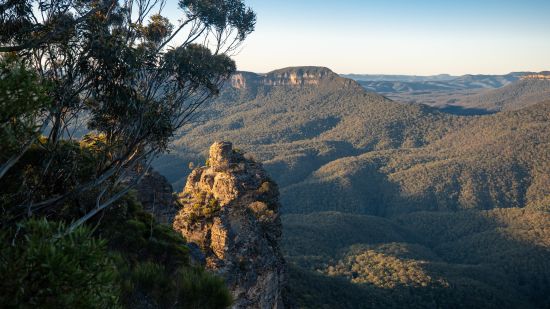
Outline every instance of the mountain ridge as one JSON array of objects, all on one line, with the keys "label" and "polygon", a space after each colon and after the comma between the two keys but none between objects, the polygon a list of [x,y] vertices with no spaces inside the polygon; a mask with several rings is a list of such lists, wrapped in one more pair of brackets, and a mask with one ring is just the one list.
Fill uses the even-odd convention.
[{"label": "mountain ridge", "polygon": [[487,90],[476,95],[459,98],[453,101],[450,106],[460,106],[466,108],[471,108],[484,109],[492,112],[516,110],[536,104],[544,101],[550,97],[550,75],[528,75],[523,78],[510,84],[500,88]]},{"label": "mountain ridge", "polygon": [[263,74],[244,71],[239,71],[232,75],[229,84],[232,88],[241,89],[248,87],[269,86],[318,86],[322,83],[336,81],[342,84],[342,86],[348,86],[356,83],[351,80],[346,79],[335,73],[327,67],[307,66],[299,66],[295,67],[290,67],[279,69]]}]

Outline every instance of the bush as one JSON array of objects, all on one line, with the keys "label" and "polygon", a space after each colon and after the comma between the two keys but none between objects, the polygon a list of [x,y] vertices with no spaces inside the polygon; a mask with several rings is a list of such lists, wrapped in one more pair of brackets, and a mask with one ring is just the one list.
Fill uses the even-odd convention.
[{"label": "bush", "polygon": [[39,119],[42,111],[51,104],[51,99],[47,94],[49,89],[49,85],[40,79],[36,74],[26,67],[13,55],[9,55],[0,59],[0,143],[2,146],[0,149],[0,161],[2,162],[11,156],[18,153],[28,141],[38,137],[40,123]]},{"label": "bush", "polygon": [[211,308],[226,308],[232,304],[232,296],[226,287],[223,279],[205,271],[200,268],[180,268],[176,274],[176,280],[178,295],[178,301],[181,305],[181,308],[202,308],[206,309]]},{"label": "bush", "polygon": [[153,262],[142,262],[137,264],[131,269],[122,266],[121,269],[124,269],[123,281],[125,289],[124,294],[124,302],[128,308],[142,307],[165,308],[190,308],[213,309],[226,308],[232,304],[232,298],[222,279],[199,268],[186,266],[179,267],[175,272],[168,269],[163,265]]},{"label": "bush", "polygon": [[116,281],[116,269],[106,250],[106,241],[93,238],[90,229],[82,227],[67,235],[62,234],[66,227],[62,224],[50,222],[45,219],[31,220],[19,224],[17,230],[9,232],[5,231],[0,233],[0,271],[2,278],[0,285],[0,302],[2,306],[18,308],[36,306],[51,308],[107,308],[118,307],[119,291]]}]

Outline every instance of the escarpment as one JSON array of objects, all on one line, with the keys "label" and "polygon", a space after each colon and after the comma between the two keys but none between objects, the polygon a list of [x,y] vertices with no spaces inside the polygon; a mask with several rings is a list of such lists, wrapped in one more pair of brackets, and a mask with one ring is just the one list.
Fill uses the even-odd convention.
[{"label": "escarpment", "polygon": [[174,229],[182,233],[187,241],[199,245],[206,258],[206,267],[216,272],[225,278],[235,300],[233,308],[283,308],[282,291],[285,279],[285,263],[279,247],[279,240],[281,236],[281,222],[279,214],[278,187],[267,175],[261,164],[245,158],[242,154],[232,148],[232,144],[227,142],[216,142],[210,148],[210,155],[206,166],[195,169],[189,176],[183,192],[179,195],[178,200],[182,207],[173,223]]},{"label": "escarpment", "polygon": [[550,80],[550,71],[543,71],[543,72],[528,74],[521,77],[522,80]]},{"label": "escarpment", "polygon": [[291,67],[277,70],[264,74],[259,74],[248,72],[238,72],[231,77],[229,85],[233,88],[238,89],[254,89],[260,87],[278,87],[282,86],[295,88],[306,87],[317,87],[330,84],[345,88],[350,87],[362,88],[358,83],[353,80],[341,77],[329,69],[322,67],[313,67]]}]

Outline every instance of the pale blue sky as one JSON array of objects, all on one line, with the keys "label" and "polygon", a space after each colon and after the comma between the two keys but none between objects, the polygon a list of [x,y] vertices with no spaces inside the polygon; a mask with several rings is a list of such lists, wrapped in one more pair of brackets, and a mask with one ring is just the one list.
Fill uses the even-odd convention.
[{"label": "pale blue sky", "polygon": [[550,0],[460,0],[451,1],[417,0],[413,1],[399,0],[341,0],[337,1],[311,0],[245,0],[257,13],[257,29],[247,40],[235,59],[240,70],[263,72],[288,66],[313,65],[328,67],[339,73],[358,73],[411,74],[422,75],[443,73],[458,74],[472,73],[497,74],[527,70],[533,71],[550,70]]}]

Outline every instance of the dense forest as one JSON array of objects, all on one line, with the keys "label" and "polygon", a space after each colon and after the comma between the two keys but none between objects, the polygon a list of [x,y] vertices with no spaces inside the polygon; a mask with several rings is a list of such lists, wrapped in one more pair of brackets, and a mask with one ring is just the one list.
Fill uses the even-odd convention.
[{"label": "dense forest", "polygon": [[[424,147],[415,148],[403,147],[394,150],[372,151],[356,156],[345,157],[326,164],[302,181],[284,188],[289,212],[304,212],[320,210],[345,210],[351,212],[383,215],[420,210],[486,209],[508,207],[525,207],[548,211],[550,160],[550,147],[548,143],[550,107],[549,102],[544,102],[523,110],[467,119],[467,125],[446,134],[443,138]],[[339,193],[340,199],[332,200],[327,197]]]},{"label": "dense forest", "polygon": [[[397,103],[375,94],[366,92],[357,84],[326,71],[317,86],[269,86],[259,77],[249,77],[249,86],[241,89],[227,87],[212,104],[212,108],[201,113],[196,126],[185,130],[184,137],[178,139],[170,155],[157,161],[156,167],[174,182],[177,188],[182,186],[188,162],[202,162],[204,150],[213,140],[232,140],[239,147],[262,160],[280,186],[286,213],[304,213],[329,210],[368,214],[384,215],[421,210],[487,209],[505,207],[527,207],[548,211],[549,165],[549,133],[550,102],[540,102],[524,109],[483,116],[459,116],[447,114],[425,106]],[[268,74],[266,80],[275,78]]]},{"label": "dense forest", "polygon": [[[450,308],[468,307],[501,308],[547,308],[550,304],[548,293],[550,286],[550,218],[549,213],[516,208],[483,211],[443,212],[419,212],[388,218],[332,212],[324,212],[305,215],[286,215],[283,220],[285,228],[283,245],[288,259],[293,265],[290,280],[290,293],[301,308],[370,308],[387,307],[402,308],[404,303],[411,308],[441,307]],[[345,301],[341,302],[335,295],[342,295]]]}]

